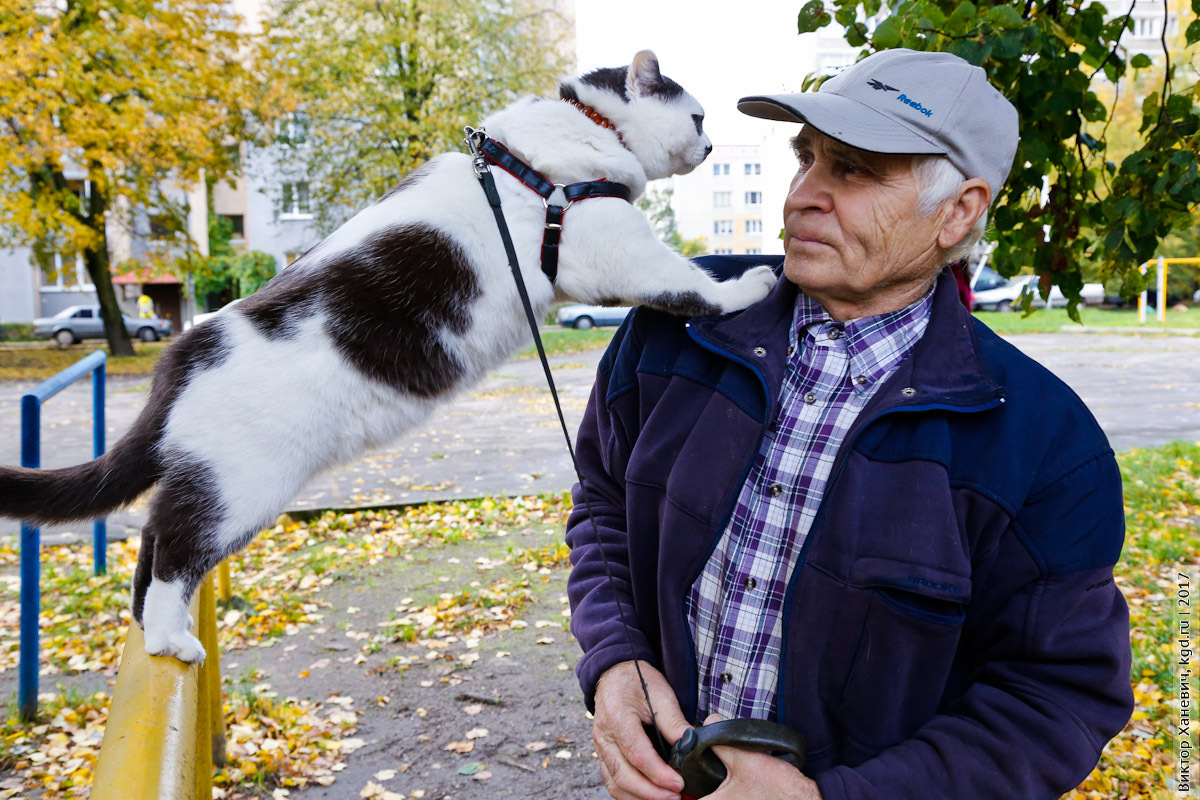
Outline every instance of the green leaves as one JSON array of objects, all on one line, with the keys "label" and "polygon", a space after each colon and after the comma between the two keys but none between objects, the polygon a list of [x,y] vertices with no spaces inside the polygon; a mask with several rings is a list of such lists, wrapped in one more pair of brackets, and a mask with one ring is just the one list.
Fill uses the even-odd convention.
[{"label": "green leaves", "polygon": [[[1123,57],[1118,41],[1128,22],[1124,15],[1109,17],[1102,2],[1047,0],[900,0],[868,36],[860,22],[880,6],[859,0],[832,0],[808,4],[847,27],[847,42],[880,50],[898,47],[951,52],[985,69],[991,82],[1016,106],[1020,119],[1020,144],[1008,183],[998,194],[992,209],[997,247],[991,261],[1006,276],[1030,266],[1072,294],[1084,275],[1120,280],[1127,290],[1140,282],[1128,274],[1153,254],[1165,236],[1197,225],[1196,208],[1200,201],[1197,155],[1200,150],[1200,92],[1194,72],[1180,73],[1174,64],[1189,65],[1183,33],[1168,41],[1174,53],[1170,72],[1154,53]],[[1200,42],[1200,21],[1186,22],[1186,43]],[[1050,198],[1044,201],[1039,191],[1044,180],[1049,180]],[[1046,247],[1046,225],[1054,247]],[[1191,0],[1192,7],[1200,14],[1200,0]]]},{"label": "green leaves", "polygon": [[[815,31],[830,24],[832,18],[825,8],[822,0],[810,0],[802,7],[797,20],[798,33],[802,34]],[[844,26],[850,25],[853,20],[853,11],[849,21],[838,21]]]}]

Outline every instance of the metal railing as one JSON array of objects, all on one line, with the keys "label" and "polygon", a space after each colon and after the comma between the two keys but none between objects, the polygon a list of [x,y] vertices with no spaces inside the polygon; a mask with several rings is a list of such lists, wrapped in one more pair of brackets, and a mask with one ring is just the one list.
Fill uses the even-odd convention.
[{"label": "metal railing", "polygon": [[[74,382],[90,372],[93,377],[93,442],[94,457],[99,458],[105,451],[105,380],[107,355],[103,352],[95,352],[40,384],[21,398],[21,466],[35,469],[41,467],[40,438],[41,405]],[[39,648],[38,635],[38,622],[40,607],[40,528],[22,521],[20,544],[20,639],[18,683],[18,701],[20,717],[27,721],[35,719],[37,708]],[[95,574],[100,575],[106,571],[105,553],[107,542],[106,518],[94,521],[93,537]]]},{"label": "metal railing", "polygon": [[[1167,275],[1168,267],[1173,264],[1200,264],[1200,257],[1190,257],[1168,258],[1159,255],[1155,260],[1145,262],[1138,268],[1142,274],[1146,274],[1151,265],[1157,264],[1157,303],[1156,315],[1160,324],[1166,324],[1166,309]],[[1144,290],[1139,296],[1138,302],[1139,324],[1146,325],[1148,291]]]},{"label": "metal railing", "polygon": [[153,657],[146,654],[142,630],[132,622],[129,627],[90,795],[93,800],[131,800],[150,797],[156,800],[211,800],[213,767],[225,764],[225,737],[216,626],[216,605],[212,574],[208,575],[192,601],[191,612],[207,656],[203,666],[184,664],[171,657]]}]

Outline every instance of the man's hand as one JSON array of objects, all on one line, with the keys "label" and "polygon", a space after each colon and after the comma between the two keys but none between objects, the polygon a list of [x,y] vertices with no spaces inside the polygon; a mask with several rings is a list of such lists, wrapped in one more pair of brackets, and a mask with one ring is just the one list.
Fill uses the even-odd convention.
[{"label": "man's hand", "polygon": [[[708,796],[712,800],[743,800],[748,797],[757,800],[822,800],[817,784],[790,764],[774,756],[742,749],[722,746],[711,749],[726,766],[728,775],[717,791]],[[721,721],[720,715],[712,714],[705,720],[705,724]]]},{"label": "man's hand", "polygon": [[[633,660],[613,666],[603,673],[596,685],[593,735],[605,785],[610,795],[617,800],[679,800],[683,779],[662,761],[642,726],[652,722]],[[642,661],[641,668],[657,717],[657,726],[668,743],[674,743],[690,725],[683,716],[673,691],[663,675]]]}]

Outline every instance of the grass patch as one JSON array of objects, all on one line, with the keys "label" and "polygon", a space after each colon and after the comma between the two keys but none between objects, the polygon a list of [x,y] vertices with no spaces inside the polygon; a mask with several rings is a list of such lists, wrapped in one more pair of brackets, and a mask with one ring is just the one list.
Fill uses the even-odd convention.
[{"label": "grass patch", "polygon": [[[541,332],[543,346],[548,356],[564,355],[584,352],[608,345],[617,328],[596,328],[581,330],[563,328],[561,329],[546,329]],[[525,359],[538,357],[536,347],[532,344],[517,353],[516,358]]]},{"label": "grass patch", "polygon": [[[97,340],[61,349],[55,346],[39,347],[0,348],[0,380],[45,380],[97,351],[108,350],[104,342]],[[135,356],[129,357],[109,357],[106,364],[106,375],[150,375],[156,363],[170,343],[165,341],[146,343],[134,341]]]},{"label": "grass patch", "polygon": [[[1173,312],[1168,309],[1166,326],[1158,324],[1156,317],[1148,314],[1146,326],[1139,325],[1137,309],[1081,309],[1080,314],[1084,327],[1115,327],[1128,328],[1130,332],[1158,332],[1165,328],[1183,328],[1200,329],[1200,308],[1191,309],[1187,312]],[[974,316],[995,332],[1001,334],[1032,333],[1059,333],[1064,326],[1080,327],[1069,318],[1065,309],[1037,309],[1027,318],[1023,318],[1021,312],[974,312]]]}]

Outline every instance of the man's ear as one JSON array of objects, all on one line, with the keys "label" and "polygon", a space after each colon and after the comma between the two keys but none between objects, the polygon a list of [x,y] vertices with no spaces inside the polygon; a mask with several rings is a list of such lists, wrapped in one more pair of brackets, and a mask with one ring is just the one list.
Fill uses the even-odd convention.
[{"label": "man's ear", "polygon": [[630,96],[645,96],[651,94],[662,79],[656,55],[651,50],[642,50],[635,55],[628,69],[627,80],[627,91]]},{"label": "man's ear", "polygon": [[974,178],[963,182],[960,186],[957,197],[951,205],[938,236],[938,247],[948,250],[958,244],[966,235],[981,215],[985,213],[991,200],[991,190],[989,185],[984,179]]}]

